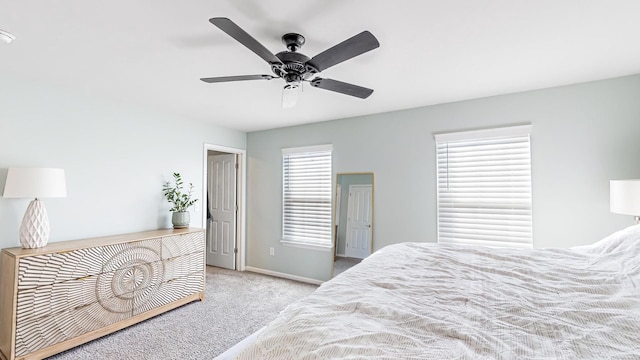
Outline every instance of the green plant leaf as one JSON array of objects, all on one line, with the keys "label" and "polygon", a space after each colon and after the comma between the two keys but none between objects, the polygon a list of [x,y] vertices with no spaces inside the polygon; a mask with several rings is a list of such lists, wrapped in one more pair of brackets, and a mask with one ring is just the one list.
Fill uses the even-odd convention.
[{"label": "green plant leaf", "polygon": [[169,211],[173,212],[176,211],[186,211],[199,199],[192,199],[194,187],[192,183],[189,183],[189,187],[187,192],[182,192],[184,183],[179,173],[173,173],[173,184],[169,181],[165,182],[162,189],[167,201],[173,205]]}]

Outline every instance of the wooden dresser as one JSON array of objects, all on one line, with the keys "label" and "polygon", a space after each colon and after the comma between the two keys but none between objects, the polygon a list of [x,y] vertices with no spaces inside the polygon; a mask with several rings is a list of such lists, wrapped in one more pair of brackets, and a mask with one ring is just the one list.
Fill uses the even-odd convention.
[{"label": "wooden dresser", "polygon": [[3,249],[1,255],[0,304],[0,359],[41,359],[121,329],[192,301],[204,299],[205,267],[205,238],[203,229],[152,230],[151,231],[98,238],[51,243],[43,248],[33,249],[13,248]]}]

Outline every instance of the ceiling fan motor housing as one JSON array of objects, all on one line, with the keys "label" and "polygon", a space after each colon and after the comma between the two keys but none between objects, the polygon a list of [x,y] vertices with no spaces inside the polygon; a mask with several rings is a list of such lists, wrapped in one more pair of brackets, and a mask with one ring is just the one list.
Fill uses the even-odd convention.
[{"label": "ceiling fan motor housing", "polygon": [[299,81],[308,78],[316,72],[311,71],[310,72],[306,63],[311,59],[309,57],[301,53],[290,51],[282,51],[274,55],[281,60],[282,64],[272,64],[272,71],[278,76],[284,78],[288,81],[288,77],[295,78]]}]

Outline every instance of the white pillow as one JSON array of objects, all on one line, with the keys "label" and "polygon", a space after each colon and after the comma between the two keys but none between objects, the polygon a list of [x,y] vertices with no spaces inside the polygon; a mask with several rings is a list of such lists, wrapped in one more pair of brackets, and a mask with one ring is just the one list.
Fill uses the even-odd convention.
[{"label": "white pillow", "polygon": [[592,254],[603,254],[621,251],[631,251],[640,247],[640,224],[637,224],[618,231],[590,245],[573,247],[572,249],[574,250],[586,252]]}]

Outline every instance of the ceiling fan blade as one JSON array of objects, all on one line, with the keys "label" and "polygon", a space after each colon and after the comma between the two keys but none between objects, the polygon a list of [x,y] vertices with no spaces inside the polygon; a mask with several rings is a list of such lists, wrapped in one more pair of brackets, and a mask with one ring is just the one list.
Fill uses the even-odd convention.
[{"label": "ceiling fan blade", "polygon": [[379,47],[380,45],[377,39],[368,31],[363,31],[363,32],[348,39],[334,46],[315,56],[306,63],[320,72],[330,67],[347,60]]},{"label": "ceiling fan blade", "polygon": [[229,19],[221,17],[217,17],[208,20],[213,24],[255,53],[270,64],[282,64],[282,62],[272,53],[265,47],[241,28]]},{"label": "ceiling fan blade", "polygon": [[270,80],[277,77],[269,75],[242,75],[240,76],[225,76],[221,77],[201,78],[200,80],[204,82],[210,83],[227,82],[235,81],[254,80]]},{"label": "ceiling fan blade", "polygon": [[311,85],[315,87],[348,95],[364,99],[368,97],[372,94],[374,90],[359,86],[335,80],[322,78],[316,78],[311,81]]}]

